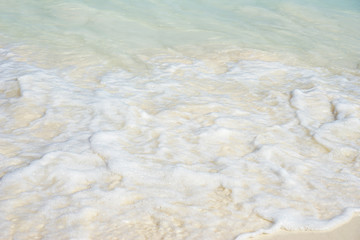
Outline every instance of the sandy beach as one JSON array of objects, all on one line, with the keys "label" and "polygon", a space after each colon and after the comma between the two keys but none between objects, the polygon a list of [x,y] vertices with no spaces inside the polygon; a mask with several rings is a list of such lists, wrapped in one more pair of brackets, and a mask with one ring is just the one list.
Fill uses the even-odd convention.
[{"label": "sandy beach", "polygon": [[351,221],[350,221],[335,229],[327,231],[320,231],[298,232],[291,232],[282,230],[282,231],[272,234],[265,234],[258,237],[252,238],[250,239],[259,240],[356,240],[360,239],[360,216],[354,216]]},{"label": "sandy beach", "polygon": [[360,240],[360,0],[207,0],[164,1],[160,0],[42,0],[0,1],[0,240],[63,240],[119,240],[272,240],[276,239],[297,240]]}]

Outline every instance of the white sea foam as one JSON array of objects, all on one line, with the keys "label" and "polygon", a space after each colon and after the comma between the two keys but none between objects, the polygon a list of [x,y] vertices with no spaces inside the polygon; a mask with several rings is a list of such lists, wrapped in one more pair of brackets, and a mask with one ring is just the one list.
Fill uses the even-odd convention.
[{"label": "white sea foam", "polygon": [[232,1],[141,1],[47,1],[28,0],[0,1],[0,239],[246,239],[259,234],[279,230],[315,230],[332,228],[348,220],[360,207],[360,78],[359,65],[360,6],[357,0],[331,1]]},{"label": "white sea foam", "polygon": [[2,50],[1,69],[1,183],[1,238],[86,239],[94,238],[159,239],[229,239],[237,237],[241,239],[282,228],[290,230],[309,229],[327,229],[347,220],[359,208],[360,166],[360,110],[358,75],[333,75],[325,69],[289,66],[279,62],[255,60],[242,60],[227,63],[227,71],[217,72],[200,60],[185,57],[174,59],[166,56],[152,58],[148,63],[152,70],[143,76],[122,70],[107,73],[85,87],[78,86],[76,80],[57,70],[46,70],[18,61],[8,50]]}]

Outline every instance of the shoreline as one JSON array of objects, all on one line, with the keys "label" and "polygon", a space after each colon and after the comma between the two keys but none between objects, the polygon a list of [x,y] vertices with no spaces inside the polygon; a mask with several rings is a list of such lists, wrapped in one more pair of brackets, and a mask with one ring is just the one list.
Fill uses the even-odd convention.
[{"label": "shoreline", "polygon": [[351,240],[358,240],[360,237],[360,215],[356,214],[351,220],[334,229],[330,230],[322,231],[296,231],[292,232],[290,231],[282,230],[269,234],[265,234],[259,235],[248,239],[255,240],[344,240],[342,239]]}]

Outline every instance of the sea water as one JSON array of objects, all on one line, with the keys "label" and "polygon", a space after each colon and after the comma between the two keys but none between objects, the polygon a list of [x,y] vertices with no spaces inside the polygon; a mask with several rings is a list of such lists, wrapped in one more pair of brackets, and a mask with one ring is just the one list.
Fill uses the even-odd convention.
[{"label": "sea water", "polygon": [[122,0],[22,0],[0,1],[0,239],[243,239],[280,229],[293,230],[323,230],[335,227],[351,218],[360,208],[360,2],[356,0],[329,1],[321,0],[183,0]]}]

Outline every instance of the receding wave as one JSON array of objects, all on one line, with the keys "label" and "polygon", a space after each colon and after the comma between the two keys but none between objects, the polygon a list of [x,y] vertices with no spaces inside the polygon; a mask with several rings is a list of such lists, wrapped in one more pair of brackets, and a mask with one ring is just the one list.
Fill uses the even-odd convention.
[{"label": "receding wave", "polygon": [[0,1],[1,50],[0,57],[0,239],[242,239],[281,228],[289,230],[322,230],[334,227],[347,220],[360,209],[360,71],[357,64],[359,53],[359,30],[352,24],[341,26],[336,24],[359,21],[359,13],[356,2],[317,4],[309,2],[285,1],[224,1],[230,5],[217,1],[185,1],[166,4],[160,1],[134,1],[133,5],[125,1],[53,1],[49,4],[38,1],[13,1],[4,9],[5,1]]}]

